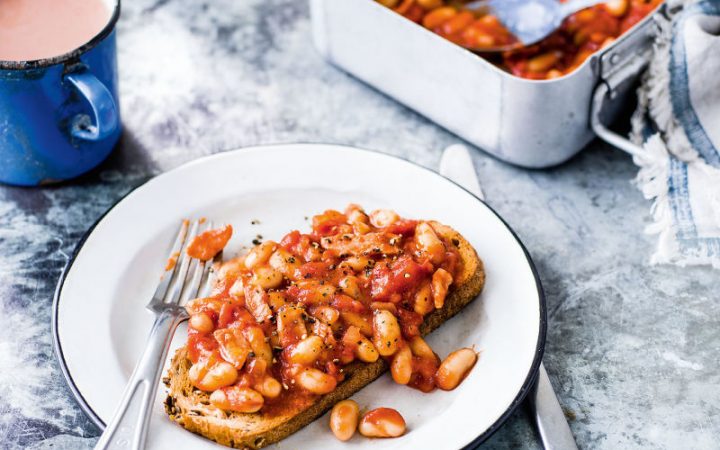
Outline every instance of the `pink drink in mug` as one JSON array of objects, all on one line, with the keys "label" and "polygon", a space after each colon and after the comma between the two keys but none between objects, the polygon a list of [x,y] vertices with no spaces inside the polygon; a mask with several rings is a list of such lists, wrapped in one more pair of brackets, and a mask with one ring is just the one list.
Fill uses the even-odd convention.
[{"label": "pink drink in mug", "polygon": [[115,27],[120,14],[120,0],[0,0],[0,162],[0,182],[17,185],[32,186],[68,180],[86,172],[100,164],[111,152],[122,132],[118,105]]},{"label": "pink drink in mug", "polygon": [[0,61],[30,61],[58,56],[74,50],[88,42],[103,29],[110,19],[110,12],[102,0],[0,0]]}]

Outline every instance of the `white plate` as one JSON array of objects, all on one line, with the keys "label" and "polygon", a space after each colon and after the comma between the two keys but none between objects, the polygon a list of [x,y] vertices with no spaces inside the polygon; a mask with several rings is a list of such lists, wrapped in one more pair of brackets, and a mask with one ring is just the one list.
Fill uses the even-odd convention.
[{"label": "white plate", "polygon": [[[331,145],[287,145],[259,147],[228,152],[197,160],[155,178],[128,194],[97,223],[80,245],[62,277],[56,292],[54,322],[57,353],[70,385],[84,409],[101,426],[110,419],[148,334],[153,317],[143,307],[155,288],[180,218],[206,216],[218,223],[231,223],[236,229],[228,251],[239,250],[258,234],[276,240],[292,229],[309,229],[308,217],[330,208],[341,209],[353,201],[370,210],[387,206],[410,218],[436,219],[455,228],[469,240],[485,263],[487,282],[481,297],[430,336],[429,341],[442,357],[458,347],[473,345],[482,351],[478,364],[460,387],[451,392],[437,391],[430,394],[395,385],[387,374],[352,397],[363,407],[389,406],[400,410],[408,424],[408,434],[397,439],[371,441],[357,436],[341,448],[354,448],[371,445],[377,449],[406,448],[459,448],[482,441],[500,425],[524,397],[531,384],[542,355],[545,333],[545,309],[541,288],[528,255],[511,230],[488,206],[449,180],[409,162],[378,153]],[[165,390],[161,385],[153,410],[148,449],[217,449],[217,444],[187,432],[167,419],[162,407]],[[319,449],[339,448],[323,417],[273,448],[281,449]],[[183,344],[186,329],[181,325],[173,343],[173,349]]]}]

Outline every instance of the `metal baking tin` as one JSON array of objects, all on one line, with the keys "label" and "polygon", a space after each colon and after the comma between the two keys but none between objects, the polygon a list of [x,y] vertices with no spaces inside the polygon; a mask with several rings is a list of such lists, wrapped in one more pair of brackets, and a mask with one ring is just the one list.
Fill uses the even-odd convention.
[{"label": "metal baking tin", "polygon": [[552,80],[529,80],[513,76],[476,55],[371,0],[310,0],[314,43],[325,59],[498,158],[520,166],[538,168],[560,164],[578,153],[596,134],[627,151],[637,151],[633,144],[608,130],[604,124],[613,120],[625,102],[639,74],[649,61],[655,28],[651,16],[663,13],[661,7],[619,38],[611,45],[589,57],[578,69],[563,77]]}]

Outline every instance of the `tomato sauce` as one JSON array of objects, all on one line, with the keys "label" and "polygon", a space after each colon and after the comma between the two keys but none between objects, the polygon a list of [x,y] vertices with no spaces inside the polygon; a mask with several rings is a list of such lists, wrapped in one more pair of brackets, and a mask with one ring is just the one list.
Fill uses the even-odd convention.
[{"label": "tomato sauce", "polygon": [[192,257],[205,261],[211,259],[223,249],[231,237],[233,230],[231,225],[226,225],[221,228],[208,230],[194,237],[187,249],[187,254]]},{"label": "tomato sauce", "polygon": [[[376,211],[369,215],[356,205],[351,205],[343,212],[330,210],[313,217],[311,233],[292,231],[276,242],[267,241],[253,248],[250,253],[225,263],[217,273],[216,287],[211,297],[191,300],[186,307],[191,317],[187,346],[189,359],[199,368],[191,371],[191,382],[208,390],[224,389],[229,400],[244,397],[228,391],[237,388],[258,390],[266,399],[260,414],[277,414],[306,407],[316,396],[332,391],[345,377],[345,366],[356,361],[371,362],[381,357],[392,364],[395,353],[378,354],[383,343],[395,342],[400,349],[419,334],[425,316],[434,310],[433,300],[447,296],[447,289],[430,282],[437,271],[447,272],[454,278],[460,269],[458,243],[449,241],[432,223],[401,218],[391,211]],[[202,259],[210,258],[222,249],[232,233],[230,225],[201,234],[193,241],[188,252]],[[413,355],[411,364],[412,376],[408,385],[426,393],[435,389],[434,375],[439,363],[436,357]],[[389,311],[393,320],[388,323],[376,321],[378,311]],[[279,383],[283,387],[278,394],[271,388]]]},{"label": "tomato sauce", "polygon": [[[489,60],[516,76],[531,79],[552,79],[568,74],[577,68],[592,54],[608,45],[657,8],[664,0],[610,0],[606,3],[582,10],[568,17],[557,31],[538,43],[528,47],[504,52],[496,56],[487,54]],[[497,18],[489,14],[477,15],[458,9],[450,0],[376,0],[407,18],[457,44],[470,49],[479,50],[516,44],[518,40],[506,30]]]},{"label": "tomato sauce", "polygon": [[165,271],[173,270],[176,265],[179,256],[179,252],[174,252],[168,259],[166,263]]}]

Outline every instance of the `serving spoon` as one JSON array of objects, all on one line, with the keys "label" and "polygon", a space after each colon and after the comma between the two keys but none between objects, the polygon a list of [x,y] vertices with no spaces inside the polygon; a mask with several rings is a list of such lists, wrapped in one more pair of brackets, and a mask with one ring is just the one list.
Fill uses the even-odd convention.
[{"label": "serving spoon", "polygon": [[570,0],[563,2],[556,0],[478,0],[462,4],[460,8],[476,14],[490,14],[496,17],[509,32],[517,38],[517,42],[511,44],[493,47],[469,48],[470,50],[484,53],[505,51],[528,46],[538,42],[557,30],[567,17],[581,10],[608,1],[606,0]]}]

